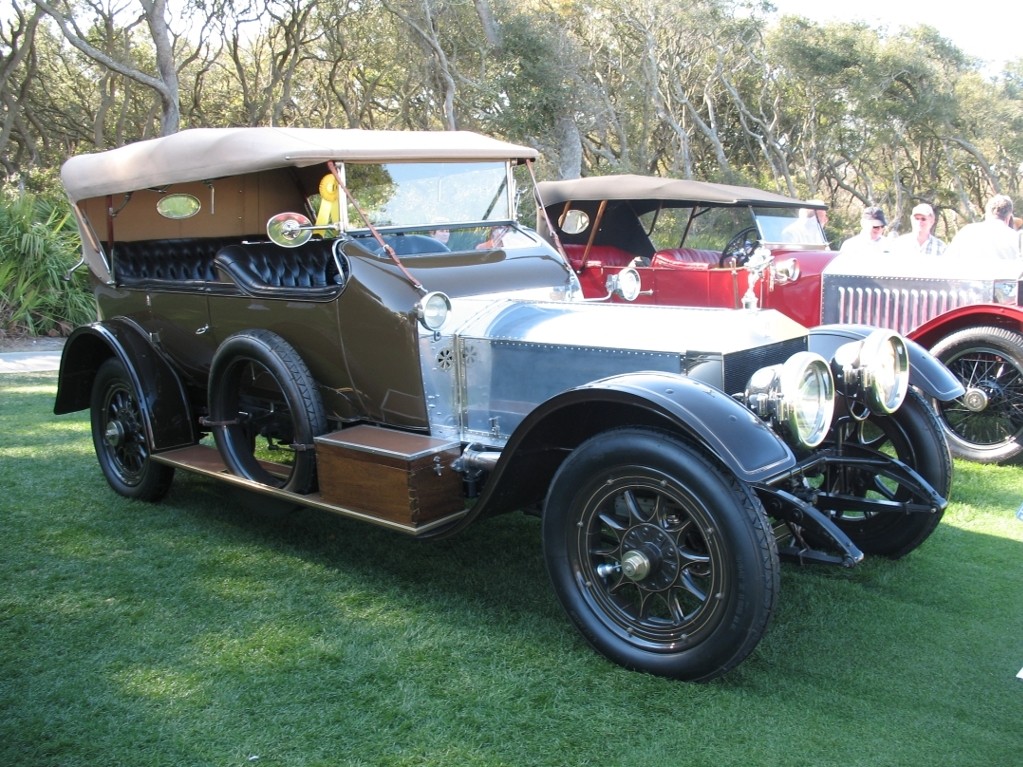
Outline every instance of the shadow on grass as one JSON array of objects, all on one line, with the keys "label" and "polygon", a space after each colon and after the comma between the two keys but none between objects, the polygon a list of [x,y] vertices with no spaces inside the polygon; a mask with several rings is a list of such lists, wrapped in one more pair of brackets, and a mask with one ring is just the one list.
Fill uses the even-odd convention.
[{"label": "shadow on grass", "polygon": [[[1017,670],[1023,659],[1018,567],[1021,535],[990,535],[996,513],[958,501],[930,540],[903,561],[870,560],[855,570],[785,567],[777,619],[752,657],[725,678],[711,685],[687,685],[624,671],[591,652],[555,604],[543,565],[538,521],[518,514],[484,521],[449,540],[421,543],[394,532],[311,510],[290,511],[202,478],[180,473],[163,504],[134,503],[110,492],[96,463],[84,414],[58,418],[49,413],[53,389],[31,383],[3,392],[0,425],[11,438],[0,450],[6,532],[1,570],[7,587],[0,599],[0,701],[0,761],[12,764],[239,764],[521,765],[649,762],[702,765],[827,765],[1002,764],[1019,754]],[[998,472],[976,476],[996,499],[1012,498],[1013,476]]]}]

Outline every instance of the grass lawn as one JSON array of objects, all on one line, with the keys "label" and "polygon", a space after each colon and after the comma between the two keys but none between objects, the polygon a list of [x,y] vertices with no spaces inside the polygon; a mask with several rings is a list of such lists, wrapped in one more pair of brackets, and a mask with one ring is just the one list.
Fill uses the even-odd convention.
[{"label": "grass lawn", "polygon": [[1023,574],[1023,524],[1013,516],[1023,500],[1023,468],[957,464],[953,503],[936,534],[902,561],[869,560],[857,569],[784,566],[780,606],[768,634],[749,659],[725,678],[706,685],[679,683],[625,671],[592,652],[559,611],[543,568],[538,521],[518,514],[486,521],[452,540],[426,544],[368,525],[307,511],[285,514],[201,478],[179,473],[166,501],[155,505],[126,501],[107,488],[93,453],[86,414],[52,415],[56,375],[0,375],[0,574],[0,766],[206,766],[481,765],[842,766],[1009,767],[1023,760]]}]

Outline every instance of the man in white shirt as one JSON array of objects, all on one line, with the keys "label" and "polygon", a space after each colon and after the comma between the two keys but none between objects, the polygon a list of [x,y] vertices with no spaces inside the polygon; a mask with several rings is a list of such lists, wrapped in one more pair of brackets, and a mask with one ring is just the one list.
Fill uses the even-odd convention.
[{"label": "man in white shirt", "polygon": [[864,209],[861,216],[861,232],[843,241],[840,251],[841,255],[878,255],[888,251],[888,244],[883,237],[886,224],[885,215],[880,207],[871,206]]},{"label": "man in white shirt", "polygon": [[966,225],[955,236],[945,252],[945,256],[972,259],[978,258],[1012,260],[1021,258],[1020,234],[1011,227],[1013,204],[1009,197],[999,194],[990,198],[985,205],[985,217],[983,221]]},{"label": "man in white shirt", "polygon": [[911,216],[911,232],[896,238],[893,248],[895,252],[907,255],[914,254],[940,256],[946,251],[946,243],[931,233],[935,222],[935,214],[933,209],[928,203],[920,203],[913,208]]},{"label": "man in white shirt", "polygon": [[[787,243],[808,244],[821,246],[827,244],[823,229],[828,222],[828,215],[826,209],[800,208],[796,219],[782,230],[782,241]],[[820,200],[810,200],[814,204],[825,204]]]}]

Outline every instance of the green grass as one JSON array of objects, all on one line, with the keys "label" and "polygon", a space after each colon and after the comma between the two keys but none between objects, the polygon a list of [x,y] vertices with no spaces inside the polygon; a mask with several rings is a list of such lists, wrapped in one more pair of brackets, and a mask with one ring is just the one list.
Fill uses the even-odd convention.
[{"label": "green grass", "polygon": [[1023,468],[957,464],[954,503],[938,530],[920,549],[901,561],[870,560],[854,570],[785,566],[779,614],[754,654],[731,674],[706,686],[678,683],[622,670],[592,652],[560,613],[543,570],[537,521],[518,514],[486,521],[449,541],[422,544],[390,531],[307,511],[282,515],[207,480],[179,473],[167,500],[157,505],[130,502],[110,492],[94,459],[86,414],[52,416],[55,374],[0,375],[0,541],[0,764],[13,766],[306,765],[715,765],[928,765],[1015,766],[1023,753],[1023,681],[1014,678],[1023,663],[1023,525],[1013,514],[1023,500]]}]

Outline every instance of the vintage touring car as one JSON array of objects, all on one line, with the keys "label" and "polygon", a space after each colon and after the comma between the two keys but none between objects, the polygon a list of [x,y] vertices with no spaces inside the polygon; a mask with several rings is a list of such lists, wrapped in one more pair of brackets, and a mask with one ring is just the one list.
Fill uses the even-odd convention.
[{"label": "vintage touring car", "polygon": [[[93,441],[101,469],[113,490],[132,498],[157,501],[169,490],[174,470],[187,470],[256,493],[374,523],[420,538],[449,536],[487,515],[520,510],[540,515],[544,556],[554,589],[571,620],[597,650],[626,667],[682,679],[706,680],[727,672],[751,652],[765,632],[779,593],[779,558],[852,566],[869,552],[898,558],[923,543],[941,519],[951,481],[950,453],[934,416],[909,381],[934,398],[958,396],[958,384],[927,352],[891,332],[838,327],[809,332],[779,312],[619,305],[583,300],[578,279],[563,258],[534,232],[516,223],[516,183],[531,167],[534,150],[468,133],[249,128],[192,130],[66,161],[61,177],[76,212],[99,319],[74,331],[64,349],[55,412],[91,411]],[[635,290],[635,272],[626,271],[608,287],[619,295]]]},{"label": "vintage touring car", "polygon": [[1005,462],[1022,457],[1023,444],[1023,263],[974,258],[968,262],[925,256],[841,258],[829,248],[814,211],[824,206],[746,187],[642,176],[609,176],[540,183],[538,192],[553,227],[541,230],[551,239],[560,239],[587,295],[600,295],[607,278],[630,264],[637,268],[643,285],[639,302],[668,305],[775,308],[808,327],[824,323],[858,323],[895,330],[924,345],[956,375],[965,389],[962,397],[935,403],[952,451],[959,457],[981,462]]}]

